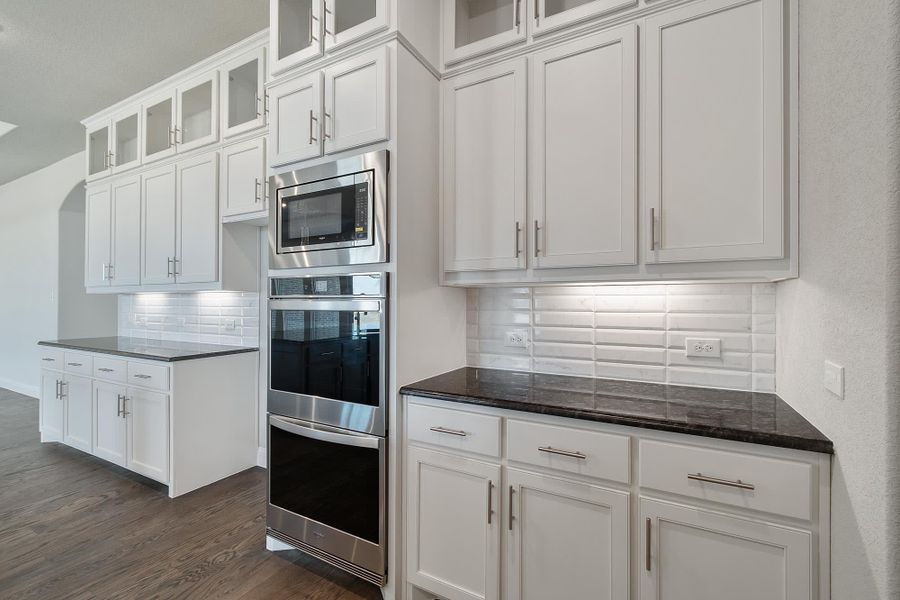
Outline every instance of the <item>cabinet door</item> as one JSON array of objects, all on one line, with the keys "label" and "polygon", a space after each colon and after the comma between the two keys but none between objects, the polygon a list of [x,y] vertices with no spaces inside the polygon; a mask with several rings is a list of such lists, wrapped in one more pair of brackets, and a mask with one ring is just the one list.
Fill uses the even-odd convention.
[{"label": "cabinet door", "polygon": [[110,153],[111,145],[110,123],[107,120],[100,124],[88,129],[86,133],[86,149],[87,171],[86,181],[91,181],[109,175],[111,171]]},{"label": "cabinet door", "polygon": [[222,217],[227,217],[258,212],[266,210],[265,193],[267,188],[265,177],[265,138],[259,138],[227,147],[222,150],[222,162],[220,192]]},{"label": "cabinet door", "polygon": [[325,0],[325,47],[327,51],[331,51],[388,27],[388,17],[387,12],[389,3],[385,0]]},{"label": "cabinet door", "polygon": [[387,48],[383,47],[339,63],[325,71],[324,125],[325,153],[333,153],[388,139],[388,67],[389,61]]},{"label": "cabinet door", "polygon": [[127,468],[162,483],[168,483],[169,465],[169,416],[168,395],[161,393],[129,388],[125,402],[125,410],[127,422]]},{"label": "cabinet door", "polygon": [[212,152],[177,164],[177,204],[178,224],[177,229],[175,270],[177,283],[204,283],[218,281],[218,243],[220,226],[218,212],[218,152]]},{"label": "cabinet door", "polygon": [[628,600],[629,526],[629,494],[592,485],[511,469],[507,469],[507,590],[509,600],[541,600],[552,598],[579,600]]},{"label": "cabinet door", "polygon": [[276,166],[304,160],[322,155],[321,122],[322,90],[322,73],[316,72],[306,76],[274,87],[270,89],[270,105],[273,120],[270,128],[271,142],[271,152],[270,165]]},{"label": "cabinet door", "polygon": [[500,508],[500,466],[414,447],[408,447],[408,478],[407,553],[409,581],[452,600],[495,600],[499,598],[500,534],[502,523]]},{"label": "cabinet door", "polygon": [[531,32],[536,36],[597,17],[638,5],[638,0],[535,0],[534,4],[535,10],[532,16],[533,21]]},{"label": "cabinet door", "polygon": [[265,47],[251,51],[231,61],[222,67],[221,72],[223,110],[222,129],[225,138],[243,133],[265,125],[265,105],[264,101],[265,91]]},{"label": "cabinet door", "polygon": [[175,255],[176,219],[176,186],[175,165],[170,165],[144,173],[142,180],[142,259],[141,281],[143,285],[168,284],[175,282],[173,263]]},{"label": "cabinet door", "polygon": [[641,498],[641,535],[640,600],[760,600],[810,600],[812,591],[811,533],[674,504]]},{"label": "cabinet door", "polygon": [[96,382],[94,386],[94,432],[93,443],[95,456],[123,467],[126,467],[126,421],[123,407],[127,393],[125,387],[107,383]]},{"label": "cabinet door", "polygon": [[141,196],[140,175],[114,181],[111,186],[113,223],[112,230],[112,250],[111,265],[108,272],[111,283],[116,286],[133,285],[140,285],[141,258]]},{"label": "cabinet door", "polygon": [[86,230],[85,267],[85,287],[101,287],[109,285],[108,274],[108,268],[111,261],[111,217],[112,211],[110,185],[103,186],[88,189],[86,193]]},{"label": "cabinet door", "polygon": [[645,88],[644,133],[644,226],[648,262],[681,262],[781,258],[784,252],[783,217],[784,177],[784,72],[783,7],[781,0],[708,0],[687,5],[647,18],[644,57]]},{"label": "cabinet door", "polygon": [[110,162],[114,173],[119,173],[139,165],[141,157],[141,147],[140,108],[135,108],[119,114],[112,121],[112,136]]},{"label": "cabinet door", "polygon": [[637,264],[637,26],[629,25],[537,53],[532,60],[532,124],[530,174],[534,215],[530,234],[534,267],[571,267]]},{"label": "cabinet door", "polygon": [[525,14],[527,0],[442,0],[443,24],[443,57],[446,65],[479,55],[488,53],[499,48],[524,41],[526,37]]},{"label": "cabinet door", "polygon": [[323,51],[322,36],[322,0],[270,0],[270,73],[278,74],[304,62],[322,55]]},{"label": "cabinet door", "polygon": [[179,87],[177,94],[177,115],[175,133],[177,152],[185,152],[218,141],[218,128],[219,124],[218,109],[219,103],[218,96],[219,92],[218,71],[213,71]]},{"label": "cabinet door", "polygon": [[142,131],[143,135],[142,152],[142,159],[144,163],[173,155],[176,150],[176,138],[175,125],[176,121],[175,98],[174,94],[169,91],[146,101],[142,112]]},{"label": "cabinet door", "polygon": [[67,375],[63,387],[63,393],[65,401],[65,426],[63,443],[86,452],[92,452],[93,428],[93,399],[92,380],[86,377]]},{"label": "cabinet door", "polygon": [[42,370],[41,377],[40,420],[41,442],[59,442],[63,440],[64,417],[64,401],[60,394],[60,386],[63,378],[61,373],[52,371]]},{"label": "cabinet door", "polygon": [[444,270],[451,271],[517,269],[525,267],[525,236],[522,231],[526,224],[526,58],[521,58],[459,76],[444,82],[443,177]]}]

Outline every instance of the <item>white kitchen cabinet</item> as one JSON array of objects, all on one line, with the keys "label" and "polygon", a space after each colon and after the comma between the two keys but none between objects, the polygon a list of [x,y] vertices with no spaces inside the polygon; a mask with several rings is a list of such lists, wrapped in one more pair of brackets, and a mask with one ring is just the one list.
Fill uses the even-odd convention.
[{"label": "white kitchen cabinet", "polygon": [[269,90],[272,115],[272,125],[270,129],[271,165],[276,166],[284,165],[322,155],[323,149],[321,129],[322,98],[322,72],[315,72],[273,87]]},{"label": "white kitchen cabinet", "polygon": [[812,541],[810,532],[671,503],[641,498],[641,537],[640,600],[757,600],[761,599],[808,600],[814,597],[810,583],[814,578],[812,558]]},{"label": "white kitchen cabinet", "polygon": [[[334,153],[388,139],[389,89],[389,56],[387,47],[379,48],[341,62],[324,70],[324,91],[323,132],[325,153]],[[352,6],[353,2],[345,2],[345,6]]]},{"label": "white kitchen cabinet", "polygon": [[94,455],[122,467],[127,467],[126,437],[127,433],[127,424],[123,406],[127,393],[126,386],[96,380],[94,384]]},{"label": "white kitchen cabinet", "polygon": [[91,181],[109,175],[112,171],[110,160],[111,138],[109,121],[104,121],[86,129],[86,149],[87,171],[86,181]]},{"label": "white kitchen cabinet", "polygon": [[176,152],[176,95],[174,90],[167,90],[145,100],[142,115],[142,127],[144,138],[142,146],[142,162],[148,162],[171,156]]},{"label": "white kitchen cabinet", "polygon": [[85,256],[85,284],[87,288],[105,286],[109,285],[109,266],[111,262],[112,240],[112,213],[111,190],[109,184],[100,184],[99,186],[89,187],[86,193],[86,224],[85,233],[86,237]]},{"label": "white kitchen cabinet", "polygon": [[531,0],[442,0],[443,34],[443,59],[445,64],[453,63],[497,50],[507,46],[525,41],[527,33],[526,20],[524,4]]},{"label": "white kitchen cabinet", "polygon": [[536,36],[589,20],[590,19],[637,6],[639,0],[535,0],[532,18],[532,34]]},{"label": "white kitchen cabinet", "polygon": [[297,65],[322,55],[323,51],[322,36],[323,32],[322,19],[323,8],[322,0],[270,0],[270,55],[270,73],[275,74],[281,73]]},{"label": "white kitchen cabinet", "polygon": [[263,213],[267,210],[266,153],[266,138],[257,138],[226,147],[222,150],[221,158],[220,206],[223,219],[228,219],[248,214]]},{"label": "white kitchen cabinet", "polygon": [[599,600],[628,600],[629,526],[629,494],[571,480],[557,478],[511,468],[506,470],[508,497],[506,516],[508,527],[506,586],[508,600],[541,600],[558,597]]},{"label": "white kitchen cabinet", "polygon": [[93,411],[93,397],[92,382],[90,378],[67,374],[63,382],[62,387],[65,409],[65,422],[63,442],[70,446],[89,453],[92,451]]},{"label": "white kitchen cabinet", "polygon": [[219,120],[218,116],[219,96],[218,71],[212,71],[193,80],[186,82],[180,86],[177,91],[175,140],[177,152],[185,152],[218,141],[218,132]]},{"label": "white kitchen cabinet", "polygon": [[645,76],[643,121],[644,143],[643,165],[647,260],[651,263],[765,259],[784,257],[785,181],[784,148],[785,87],[784,8],[781,0],[706,0],[685,5],[647,18],[644,37],[643,72]]},{"label": "white kitchen cabinet", "polygon": [[525,267],[526,219],[526,85],[527,63],[524,57],[445,80],[443,86],[443,162],[442,187],[444,243],[444,269],[450,271],[520,269]]},{"label": "white kitchen cabinet", "polygon": [[122,179],[117,179],[111,183],[112,211],[112,253],[107,274],[110,285],[119,286],[140,285],[141,265],[141,178],[136,175]]},{"label": "white kitchen cabinet", "polygon": [[123,404],[127,423],[127,432],[128,468],[147,477],[164,483],[168,483],[169,443],[169,396],[164,393],[129,387]]},{"label": "white kitchen cabinet", "polygon": [[59,442],[63,440],[64,424],[64,401],[61,394],[61,387],[64,375],[60,372],[43,369],[41,373],[40,422],[41,442]]},{"label": "white kitchen cabinet", "polygon": [[388,0],[324,0],[324,24],[325,32],[324,39],[326,52],[335,50],[388,27]]},{"label": "white kitchen cabinet", "polygon": [[173,164],[145,172],[142,179],[142,258],[141,281],[143,286],[174,283],[176,278],[174,266],[176,238],[176,168]]},{"label": "white kitchen cabinet", "polygon": [[222,107],[222,138],[229,138],[266,125],[265,81],[266,64],[265,59],[266,51],[265,47],[259,47],[233,59],[224,65],[220,70]]},{"label": "white kitchen cabinet", "polygon": [[441,595],[450,600],[497,600],[499,596],[501,513],[501,471],[499,465],[410,446],[407,455],[407,549],[409,581]]},{"label": "white kitchen cabinet", "polygon": [[120,173],[129,169],[139,166],[141,161],[141,121],[139,108],[130,108],[112,117],[112,136],[110,150],[110,164],[113,173]]},{"label": "white kitchen cabinet", "polygon": [[176,221],[177,229],[175,236],[174,273],[176,283],[205,283],[218,281],[218,239],[220,226],[218,214],[218,152],[212,152],[177,163],[176,174],[177,217]]},{"label": "white kitchen cabinet", "polygon": [[627,25],[536,53],[531,60],[532,73],[530,159],[532,221],[530,231],[530,253],[534,268],[637,264],[637,30],[635,25]]}]

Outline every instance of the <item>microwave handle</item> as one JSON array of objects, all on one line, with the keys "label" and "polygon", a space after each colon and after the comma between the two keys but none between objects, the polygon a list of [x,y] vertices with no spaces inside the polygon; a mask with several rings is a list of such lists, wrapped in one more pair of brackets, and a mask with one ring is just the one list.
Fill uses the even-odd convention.
[{"label": "microwave handle", "polygon": [[270,415],[270,422],[272,426],[287,432],[316,440],[350,446],[375,449],[379,448],[381,440],[377,437],[359,434],[345,433],[338,429],[320,425],[313,428],[296,420]]},{"label": "microwave handle", "polygon": [[270,310],[337,311],[381,312],[382,308],[382,301],[374,299],[367,300],[344,298],[344,299],[324,297],[320,297],[316,299],[285,298],[270,299],[268,303]]}]

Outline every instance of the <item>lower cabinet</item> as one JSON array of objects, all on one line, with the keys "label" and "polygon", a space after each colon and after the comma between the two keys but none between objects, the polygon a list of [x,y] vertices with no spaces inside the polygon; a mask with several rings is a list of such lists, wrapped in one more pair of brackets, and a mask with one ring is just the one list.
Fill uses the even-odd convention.
[{"label": "lower cabinet", "polygon": [[61,385],[64,377],[62,373],[49,370],[42,370],[41,379],[40,426],[42,441],[47,442],[53,441],[60,442],[63,438],[64,420],[65,416],[64,403],[61,393]]},{"label": "lower cabinet", "polygon": [[641,546],[640,600],[756,600],[763,599],[806,600],[812,599],[812,538],[810,532],[681,505],[642,498],[640,502],[644,536]]},{"label": "lower cabinet", "polygon": [[499,465],[412,447],[408,450],[408,522],[407,537],[408,575],[410,582],[442,595],[451,600],[495,600],[499,598],[501,515],[501,469]]},{"label": "lower cabinet", "polygon": [[92,396],[92,380],[87,377],[74,376],[67,373],[62,384],[62,389],[65,402],[65,425],[63,442],[68,445],[86,452],[92,452],[93,407]]},{"label": "lower cabinet", "polygon": [[94,433],[94,454],[98,457],[123,467],[127,467],[127,426],[123,406],[127,391],[125,386],[99,382],[95,384],[94,397],[95,428]]},{"label": "lower cabinet", "polygon": [[168,395],[162,393],[136,389],[129,389],[125,401],[127,428],[128,467],[133,471],[162,482],[168,481],[169,416]]}]

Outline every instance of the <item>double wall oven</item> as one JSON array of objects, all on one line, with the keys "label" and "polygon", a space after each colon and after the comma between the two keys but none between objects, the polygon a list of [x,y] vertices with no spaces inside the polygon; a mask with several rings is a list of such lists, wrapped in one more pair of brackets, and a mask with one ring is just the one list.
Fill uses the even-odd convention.
[{"label": "double wall oven", "polygon": [[300,277],[275,277],[270,280],[269,318],[268,463],[269,481],[267,523],[269,535],[382,586],[386,575],[386,440],[388,273],[361,274]]}]

